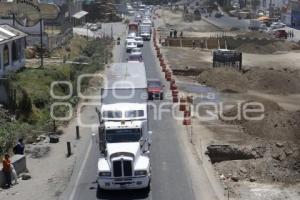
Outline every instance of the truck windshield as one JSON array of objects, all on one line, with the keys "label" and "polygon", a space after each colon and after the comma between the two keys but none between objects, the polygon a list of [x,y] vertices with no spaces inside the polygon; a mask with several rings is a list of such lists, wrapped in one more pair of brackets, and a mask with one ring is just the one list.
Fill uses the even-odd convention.
[{"label": "truck windshield", "polygon": [[125,113],[125,117],[128,118],[143,117],[144,115],[144,111],[142,110],[132,110],[130,111],[126,111]]},{"label": "truck windshield", "polygon": [[103,117],[106,118],[122,118],[122,112],[120,111],[104,111],[103,113]]},{"label": "truck windshield", "polygon": [[114,130],[106,130],[106,140],[108,143],[112,143],[129,142],[137,142],[139,141],[141,137],[141,133],[140,129],[116,129]]}]

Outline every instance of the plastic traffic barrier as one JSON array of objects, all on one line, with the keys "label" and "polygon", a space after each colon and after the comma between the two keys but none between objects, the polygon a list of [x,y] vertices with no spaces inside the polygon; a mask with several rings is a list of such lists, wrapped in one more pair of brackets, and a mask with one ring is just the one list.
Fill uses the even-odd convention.
[{"label": "plastic traffic barrier", "polygon": [[183,123],[183,125],[188,126],[186,125],[191,125],[191,119],[189,118],[184,118]]},{"label": "plastic traffic barrier", "polygon": [[193,96],[187,96],[187,102],[191,104],[193,104]]},{"label": "plastic traffic barrier", "polygon": [[178,92],[179,94],[178,90],[172,90],[172,97],[178,97]]},{"label": "plastic traffic barrier", "polygon": [[180,101],[179,110],[182,111],[186,111],[187,107],[187,103],[186,98],[182,97],[181,96]]},{"label": "plastic traffic barrier", "polygon": [[176,83],[171,83],[170,86],[170,90],[177,90],[178,89]]},{"label": "plastic traffic barrier", "polygon": [[191,116],[191,111],[190,110],[186,110],[185,112],[184,110],[184,118],[192,117]]},{"label": "plastic traffic barrier", "polygon": [[178,96],[173,96],[173,103],[178,103],[179,101]]}]

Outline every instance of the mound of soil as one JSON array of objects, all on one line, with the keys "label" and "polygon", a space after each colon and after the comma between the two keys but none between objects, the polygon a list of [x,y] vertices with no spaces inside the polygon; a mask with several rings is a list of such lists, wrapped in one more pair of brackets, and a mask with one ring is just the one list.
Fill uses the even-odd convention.
[{"label": "mound of soil", "polygon": [[218,90],[226,92],[227,91],[240,93],[242,92],[246,92],[247,90],[245,83],[247,82],[247,80],[241,73],[234,69],[230,68],[215,68],[213,69],[209,69],[204,71],[198,76],[197,80],[202,84],[203,84],[217,88]]},{"label": "mound of soil", "polygon": [[[237,116],[237,113],[240,112],[239,109],[242,108],[249,110],[258,109],[260,105],[245,106],[246,103],[262,103],[264,110],[264,112],[247,112],[247,118],[242,114],[239,119],[229,120],[222,120],[226,123],[231,124],[241,125],[246,133],[253,136],[264,138],[272,140],[281,140],[292,141],[300,143],[300,111],[286,111],[281,108],[277,103],[262,98],[252,97],[249,101],[242,103],[240,107],[236,106],[230,109],[223,112],[223,116],[230,117]],[[263,115],[263,119],[250,120],[254,117],[258,117]]]},{"label": "mound of soil", "polygon": [[247,53],[264,54],[271,54],[280,51],[288,51],[295,50],[299,49],[299,45],[295,43],[282,41],[275,41],[265,45],[262,45],[258,43],[244,43],[237,48],[237,50],[243,52]]},{"label": "mound of soil", "polygon": [[291,94],[300,93],[300,78],[299,71],[277,70],[260,68],[256,67],[257,68],[252,68],[244,74],[248,81],[248,88],[254,90],[263,91],[267,93],[274,94]]},{"label": "mound of soil", "polygon": [[249,89],[263,92],[271,94],[295,94],[300,93],[300,70],[275,70],[271,68],[269,69],[254,67],[247,70],[242,73],[232,68],[223,68],[204,69],[197,79],[200,83],[216,88],[222,92],[235,92],[240,93],[245,92]]},{"label": "mound of soil", "polygon": [[248,134],[256,136],[270,139],[275,140],[289,141],[293,141],[300,144],[300,111],[272,111],[270,112],[266,112],[263,120],[253,121],[247,121],[242,124]]},{"label": "mound of soil", "polygon": [[[245,111],[245,109],[249,110],[258,109],[262,106],[257,104],[262,104],[264,113],[269,113],[275,111],[283,111],[283,109],[275,102],[271,101],[267,99],[257,97],[253,96],[254,97],[249,97],[249,99],[247,101],[243,102],[241,102],[239,106],[236,106],[229,109],[223,111],[223,116],[228,117],[232,117],[237,116],[238,112],[244,111],[242,110],[238,110],[243,108]],[[240,125],[247,121],[248,120],[244,118],[246,117],[242,115],[241,114],[240,119],[231,120],[226,122],[227,123],[235,124]],[[260,112],[254,113],[256,112],[252,112],[247,113],[248,118],[249,117],[257,117],[261,115],[261,113]]]}]

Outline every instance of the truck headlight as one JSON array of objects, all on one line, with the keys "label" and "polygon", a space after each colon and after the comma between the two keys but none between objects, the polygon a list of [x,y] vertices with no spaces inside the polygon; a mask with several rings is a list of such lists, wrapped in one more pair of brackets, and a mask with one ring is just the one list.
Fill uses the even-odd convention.
[{"label": "truck headlight", "polygon": [[147,175],[147,171],[145,170],[138,170],[140,171],[135,171],[135,176],[143,176]]},{"label": "truck headlight", "polygon": [[111,172],[99,172],[99,176],[102,177],[110,177],[111,176]]}]

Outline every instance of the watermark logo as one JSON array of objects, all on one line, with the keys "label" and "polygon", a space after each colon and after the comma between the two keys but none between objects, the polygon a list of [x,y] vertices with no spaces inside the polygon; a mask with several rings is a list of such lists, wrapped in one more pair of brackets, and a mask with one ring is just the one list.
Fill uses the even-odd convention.
[{"label": "watermark logo", "polygon": [[[50,89],[50,95],[55,101],[50,108],[50,112],[51,118],[57,121],[63,121],[70,120],[76,112],[78,124],[82,127],[91,127],[99,125],[99,120],[89,120],[82,114],[84,108],[93,109],[98,108],[100,111],[101,105],[101,101],[105,99],[105,104],[122,103],[129,103],[129,105],[135,102],[134,99],[138,102],[148,99],[148,95],[147,91],[142,89],[136,91],[134,83],[126,81],[115,82],[114,84],[107,86],[110,89],[103,90],[99,89],[95,95],[89,95],[82,92],[85,79],[95,78],[104,83],[106,82],[105,77],[100,74],[85,74],[78,77],[76,91],[80,100],[84,100],[85,102],[79,104],[74,113],[72,104],[68,102],[73,96],[74,89],[72,83],[67,81],[57,81],[52,83]],[[212,92],[204,92],[194,97],[194,103],[187,105],[191,117],[200,121],[211,121],[215,120],[230,121],[236,121],[247,120],[245,121],[261,120],[265,117],[264,113],[265,109],[263,104],[259,102],[236,101],[232,102],[223,102],[216,98],[216,94]],[[151,113],[146,115],[151,120],[162,120],[167,114],[176,120],[183,120],[184,118],[183,112],[179,112],[180,103],[172,103],[172,93],[168,92],[164,94],[164,101],[148,101],[146,112]],[[133,105],[126,108],[121,109],[116,106],[106,113],[110,115],[118,115],[118,118],[126,118],[125,113],[123,113],[119,110],[135,109]],[[58,87],[63,87],[67,94],[59,95],[54,91]],[[65,115],[62,116],[57,114],[57,110],[61,110],[65,111]],[[96,111],[94,119],[98,119]],[[125,90],[124,88],[130,88]]]}]

